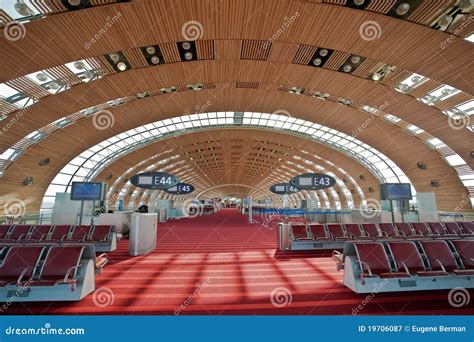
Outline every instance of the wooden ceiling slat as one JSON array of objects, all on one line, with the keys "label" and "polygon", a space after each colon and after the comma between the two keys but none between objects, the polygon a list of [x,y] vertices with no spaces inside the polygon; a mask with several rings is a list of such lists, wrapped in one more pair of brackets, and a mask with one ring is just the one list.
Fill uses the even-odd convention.
[{"label": "wooden ceiling slat", "polygon": [[166,63],[170,63],[177,62],[181,61],[181,60],[178,49],[176,45],[176,43],[167,43],[163,44],[160,44],[160,48],[164,59]]},{"label": "wooden ceiling slat", "polygon": [[413,73],[411,72],[406,70],[400,69],[396,69],[390,73],[385,77],[381,83],[385,84],[390,87],[394,87]]},{"label": "wooden ceiling slat", "polygon": [[454,4],[455,0],[440,1],[438,0],[426,0],[409,16],[408,20],[422,24],[426,25],[431,23],[445,11],[445,9]]},{"label": "wooden ceiling slat", "polygon": [[305,45],[301,45],[298,49],[298,50],[293,60],[293,63],[307,65],[310,61],[317,49],[317,47],[313,46]]},{"label": "wooden ceiling slat", "polygon": [[127,60],[133,68],[141,68],[148,67],[149,65],[144,56],[142,52],[139,48],[135,48],[137,49],[131,49],[124,51],[124,54]]},{"label": "wooden ceiling slat", "polygon": [[398,0],[372,0],[367,7],[366,10],[370,11],[374,11],[374,12],[386,14],[394,5],[397,1]]},{"label": "wooden ceiling slat", "polygon": [[323,67],[329,69],[333,70],[337,70],[340,68],[350,55],[350,54],[340,51],[335,51],[329,58],[327,62],[325,63]]},{"label": "wooden ceiling slat", "polygon": [[381,67],[382,67],[383,63],[367,59],[351,74],[363,78],[367,78],[377,70]]},{"label": "wooden ceiling slat", "polygon": [[39,98],[44,97],[50,95],[48,91],[25,76],[23,76],[7,82],[7,84],[18,91],[27,95],[30,97]]},{"label": "wooden ceiling slat", "polygon": [[196,47],[198,59],[203,60],[213,60],[214,58],[214,41],[210,40],[198,40],[194,43],[196,43]]},{"label": "wooden ceiling slat", "polygon": [[461,92],[448,98],[447,99],[437,103],[433,105],[441,110],[448,110],[458,105],[468,101],[472,99],[472,96],[469,95],[463,92]]},{"label": "wooden ceiling slat", "polygon": [[418,98],[425,96],[428,93],[442,86],[443,85],[439,82],[432,80],[428,80],[419,85],[412,90],[408,92],[411,95]]}]

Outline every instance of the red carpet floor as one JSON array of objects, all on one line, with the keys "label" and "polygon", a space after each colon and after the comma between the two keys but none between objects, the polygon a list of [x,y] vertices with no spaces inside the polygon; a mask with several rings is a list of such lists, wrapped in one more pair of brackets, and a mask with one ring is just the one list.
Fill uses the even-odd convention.
[{"label": "red carpet floor", "polygon": [[373,298],[354,293],[342,285],[342,272],[338,272],[328,253],[302,253],[284,256],[276,254],[276,230],[262,225],[247,223],[245,216],[238,214],[235,209],[225,209],[216,214],[167,222],[158,226],[158,246],[156,251],[146,256],[129,257],[127,240],[120,241],[118,250],[109,254],[111,261],[105,268],[102,274],[96,276],[96,291],[79,302],[33,303],[15,303],[3,313],[10,314],[115,314],[119,315],[156,314],[177,315],[202,314],[206,315],[237,314],[294,314],[303,315],[340,314],[344,315],[359,314],[474,314],[474,292],[470,305],[462,308],[452,308],[448,302],[448,291],[435,291],[376,294]]}]

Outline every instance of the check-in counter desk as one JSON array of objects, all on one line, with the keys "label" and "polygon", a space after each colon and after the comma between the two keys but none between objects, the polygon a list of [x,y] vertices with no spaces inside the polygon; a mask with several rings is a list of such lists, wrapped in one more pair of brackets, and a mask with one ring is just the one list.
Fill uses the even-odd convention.
[{"label": "check-in counter desk", "polygon": [[155,213],[133,213],[131,216],[131,225],[129,239],[129,255],[133,256],[144,255],[150,253],[156,249],[158,215]]},{"label": "check-in counter desk", "polygon": [[129,231],[131,226],[131,217],[134,212],[130,211],[125,212],[105,213],[99,215],[96,222],[96,225],[115,225],[116,230],[117,234],[123,235],[123,233]]}]

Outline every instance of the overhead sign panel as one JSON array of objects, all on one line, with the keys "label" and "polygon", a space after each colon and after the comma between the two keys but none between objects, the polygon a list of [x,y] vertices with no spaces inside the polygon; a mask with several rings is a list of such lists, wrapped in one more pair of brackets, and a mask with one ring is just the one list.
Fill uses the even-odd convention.
[{"label": "overhead sign panel", "polygon": [[177,185],[179,182],[178,178],[173,175],[163,172],[148,172],[144,173],[138,174],[131,177],[130,182],[135,186],[141,188],[155,190],[161,190],[168,189]]},{"label": "overhead sign panel", "polygon": [[291,194],[296,193],[300,191],[300,189],[296,187],[289,183],[277,183],[279,184],[275,184],[270,187],[270,191],[276,194],[280,194],[282,195],[287,194]]},{"label": "overhead sign panel", "polygon": [[170,194],[187,194],[192,193],[195,189],[193,185],[186,183],[178,183],[178,184],[174,186],[164,190],[166,192]]},{"label": "overhead sign panel", "polygon": [[317,190],[329,188],[336,184],[336,180],[331,176],[325,174],[315,173],[305,173],[307,174],[302,174],[294,177],[290,180],[290,184],[300,189],[307,190]]}]

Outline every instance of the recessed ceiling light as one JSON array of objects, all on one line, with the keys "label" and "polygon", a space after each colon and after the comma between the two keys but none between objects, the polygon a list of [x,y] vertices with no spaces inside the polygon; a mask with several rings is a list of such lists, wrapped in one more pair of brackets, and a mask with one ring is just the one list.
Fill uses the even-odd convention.
[{"label": "recessed ceiling light", "polygon": [[316,58],[314,59],[313,60],[313,64],[317,66],[321,65],[322,61],[321,58]]},{"label": "recessed ceiling light", "polygon": [[382,76],[381,74],[376,72],[376,74],[375,72],[372,76],[372,78],[374,81],[378,81],[381,80]]},{"label": "recessed ceiling light", "polygon": [[409,89],[409,86],[407,84],[403,83],[399,85],[399,89],[403,91],[405,91]]},{"label": "recessed ceiling light", "polygon": [[327,56],[328,52],[328,50],[326,49],[321,49],[319,52],[320,56],[324,57]]},{"label": "recessed ceiling light", "polygon": [[21,0],[16,2],[14,6],[14,7],[17,12],[18,13],[23,16],[31,16],[33,13],[31,9],[22,1]]},{"label": "recessed ceiling light", "polygon": [[116,53],[113,53],[109,54],[109,56],[114,63],[116,63],[120,60],[120,56]]},{"label": "recessed ceiling light", "polygon": [[361,59],[360,58],[359,56],[353,56],[351,57],[351,61],[354,65],[355,64],[359,63]]},{"label": "recessed ceiling light", "polygon": [[151,46],[150,46],[146,48],[147,53],[150,54],[154,54],[156,50],[155,47]]},{"label": "recessed ceiling light", "polygon": [[470,0],[461,0],[458,5],[458,7],[462,10],[468,10],[472,5],[472,1]]},{"label": "recessed ceiling light", "polygon": [[411,81],[415,83],[419,82],[421,79],[421,77],[419,76],[416,76],[412,77]]},{"label": "recessed ceiling light", "polygon": [[366,0],[354,0],[354,4],[358,6],[363,5],[365,1]]},{"label": "recessed ceiling light", "polygon": [[151,58],[151,62],[154,64],[159,64],[160,60],[161,59],[157,56],[152,56]]},{"label": "recessed ceiling light", "polygon": [[121,71],[125,71],[127,69],[127,65],[123,62],[119,62],[117,65],[117,68]]},{"label": "recessed ceiling light", "polygon": [[54,81],[50,83],[49,86],[50,89],[55,90],[59,89],[59,84],[56,82]]},{"label": "recessed ceiling light", "polygon": [[80,5],[81,1],[79,0],[68,0],[68,3],[73,6],[77,6]]},{"label": "recessed ceiling light", "polygon": [[190,52],[186,52],[184,56],[186,60],[192,60],[193,56],[194,55]]},{"label": "recessed ceiling light", "polygon": [[85,77],[90,79],[94,77],[94,73],[92,71],[88,70],[87,69],[84,73],[84,75]]},{"label": "recessed ceiling light", "polygon": [[84,64],[82,62],[78,61],[74,63],[74,67],[77,69],[81,70],[84,69]]},{"label": "recessed ceiling light", "polygon": [[38,73],[36,76],[37,80],[41,82],[44,82],[48,80],[48,76],[44,73]]},{"label": "recessed ceiling light", "polygon": [[443,15],[440,19],[439,17],[438,24],[442,27],[446,27],[450,25],[453,20],[453,18],[451,16],[447,15]]},{"label": "recessed ceiling light", "polygon": [[182,44],[182,48],[186,50],[189,50],[191,48],[191,44],[188,42],[183,42]]},{"label": "recessed ceiling light", "polygon": [[352,66],[348,64],[343,66],[343,70],[346,72],[350,72],[352,70]]},{"label": "recessed ceiling light", "polygon": [[401,16],[407,14],[410,9],[410,4],[405,2],[406,3],[402,3],[397,7],[396,11],[397,15]]}]

